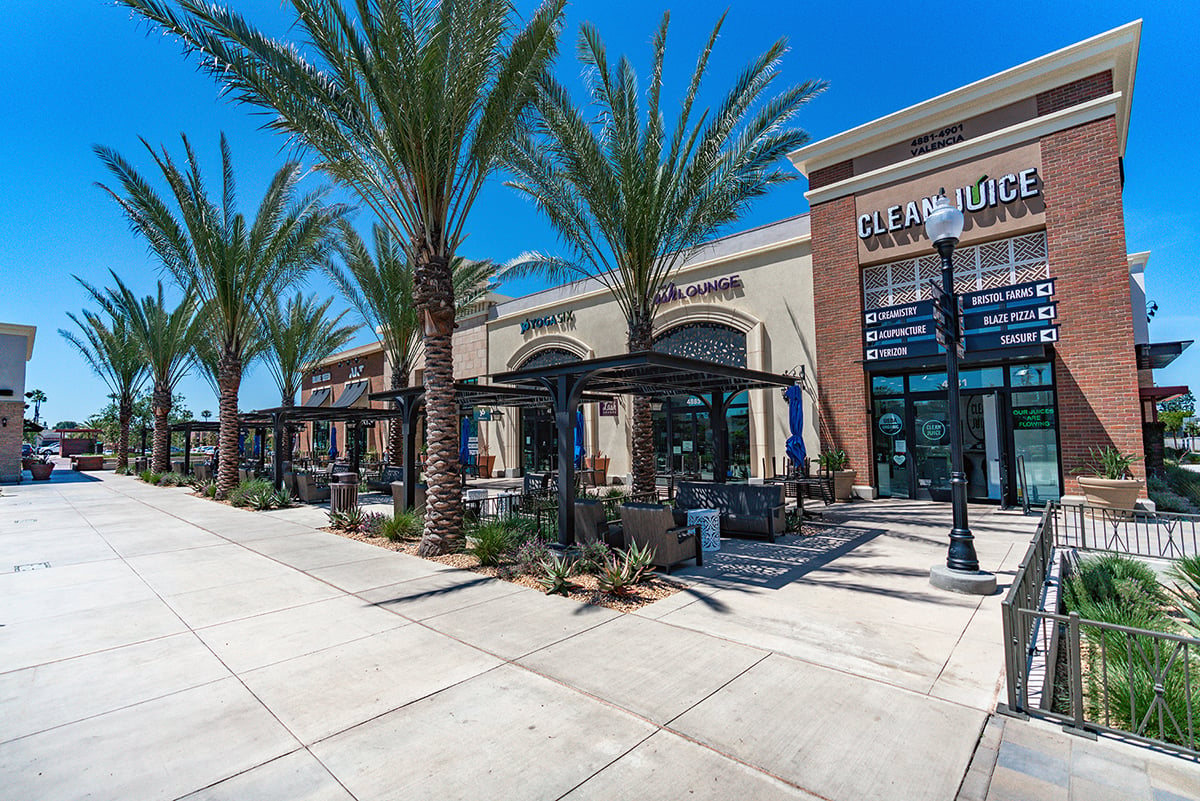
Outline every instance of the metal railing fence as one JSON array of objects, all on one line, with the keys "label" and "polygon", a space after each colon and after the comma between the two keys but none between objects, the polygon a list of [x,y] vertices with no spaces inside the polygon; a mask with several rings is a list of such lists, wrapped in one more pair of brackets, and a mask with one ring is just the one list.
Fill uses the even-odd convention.
[{"label": "metal railing fence", "polygon": [[1069,728],[1089,732],[1104,731],[1193,755],[1200,754],[1200,640],[1166,632],[1140,629],[1082,618],[1078,613],[1061,614],[1044,606],[1053,581],[1056,547],[1171,559],[1195,552],[1197,517],[1084,507],[1080,509],[1047,503],[1033,539],[1002,604],[1008,712],[1030,714],[1059,721]]}]

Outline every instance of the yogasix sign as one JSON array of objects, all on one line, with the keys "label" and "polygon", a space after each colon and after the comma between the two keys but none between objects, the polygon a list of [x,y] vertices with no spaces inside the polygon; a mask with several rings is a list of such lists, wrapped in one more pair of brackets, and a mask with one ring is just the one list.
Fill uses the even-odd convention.
[{"label": "yogasix sign", "polygon": [[557,325],[562,326],[569,322],[574,322],[575,319],[573,310],[568,310],[563,312],[542,317],[528,318],[524,320],[520,323],[520,328],[522,335],[532,329],[540,329]]}]

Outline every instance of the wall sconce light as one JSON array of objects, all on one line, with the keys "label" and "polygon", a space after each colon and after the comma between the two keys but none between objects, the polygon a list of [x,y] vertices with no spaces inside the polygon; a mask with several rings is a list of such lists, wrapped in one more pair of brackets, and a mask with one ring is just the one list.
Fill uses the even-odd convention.
[{"label": "wall sconce light", "polygon": [[8,419],[7,416],[2,416],[4,417],[0,417],[0,427],[7,427],[8,423]]}]

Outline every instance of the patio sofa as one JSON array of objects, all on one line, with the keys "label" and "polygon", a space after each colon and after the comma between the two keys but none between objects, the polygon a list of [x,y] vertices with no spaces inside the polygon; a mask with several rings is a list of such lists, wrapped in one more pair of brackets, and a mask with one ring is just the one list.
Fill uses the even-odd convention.
[{"label": "patio sofa", "polygon": [[777,484],[752,485],[746,484],[723,484],[704,482],[679,482],[675,492],[675,522],[686,523],[688,509],[717,509],[720,513],[721,535],[738,535],[764,538],[769,542],[775,542],[775,537],[786,531],[784,486]]},{"label": "patio sofa", "polygon": [[404,481],[404,470],[403,466],[385,465],[377,472],[364,473],[362,484],[365,490],[377,492],[390,493],[392,483]]},{"label": "patio sofa", "polygon": [[317,477],[310,473],[295,473],[294,478],[297,495],[303,503],[318,503],[330,500],[331,493],[327,481],[318,481]]}]

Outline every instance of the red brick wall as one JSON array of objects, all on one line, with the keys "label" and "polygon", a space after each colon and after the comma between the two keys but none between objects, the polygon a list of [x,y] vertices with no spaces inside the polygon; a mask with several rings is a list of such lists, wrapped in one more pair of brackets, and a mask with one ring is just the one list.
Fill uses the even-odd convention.
[{"label": "red brick wall", "polygon": [[[1051,273],[1057,280],[1056,292],[1063,341],[1057,346],[1056,369],[1065,492],[1078,493],[1078,484],[1071,472],[1087,459],[1089,447],[1113,446],[1132,454],[1142,454],[1142,432],[1123,217],[1116,120],[1110,117],[1050,135],[1042,139],[1043,173],[1047,223],[1048,255]],[[1139,462],[1134,471],[1140,478],[1145,472]]]},{"label": "red brick wall", "polygon": [[850,467],[858,471],[857,483],[874,484],[870,436],[871,429],[864,371],[861,365],[863,354],[861,326],[863,306],[855,224],[855,198],[847,196],[812,207],[814,294],[816,321],[817,381],[820,388],[822,448],[843,448],[850,459]]},{"label": "red brick wall", "polygon": [[8,425],[0,428],[0,482],[19,482],[21,478],[21,448],[23,429],[24,401],[0,401],[0,415],[8,418]]},{"label": "red brick wall", "polygon": [[809,178],[809,188],[813,190],[845,180],[853,176],[853,160],[847,160],[813,171]]},{"label": "red brick wall", "polygon": [[1037,95],[1037,115],[1043,116],[1093,99],[1111,94],[1113,90],[1112,75],[1111,71],[1104,71],[1041,93]]}]

